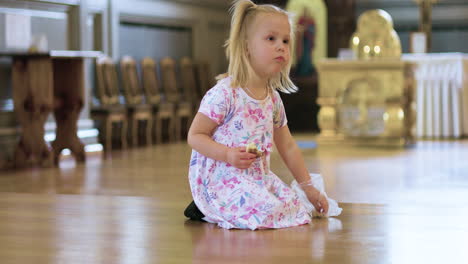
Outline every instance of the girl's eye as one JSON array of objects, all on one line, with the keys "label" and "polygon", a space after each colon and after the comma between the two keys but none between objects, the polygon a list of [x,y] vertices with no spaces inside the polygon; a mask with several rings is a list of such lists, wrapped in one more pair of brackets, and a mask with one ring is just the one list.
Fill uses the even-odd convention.
[{"label": "girl's eye", "polygon": [[283,40],[284,45],[285,44],[288,44],[289,42],[289,40]]},{"label": "girl's eye", "polygon": [[269,41],[274,41],[275,39],[275,37],[271,36],[269,37],[268,38]]}]

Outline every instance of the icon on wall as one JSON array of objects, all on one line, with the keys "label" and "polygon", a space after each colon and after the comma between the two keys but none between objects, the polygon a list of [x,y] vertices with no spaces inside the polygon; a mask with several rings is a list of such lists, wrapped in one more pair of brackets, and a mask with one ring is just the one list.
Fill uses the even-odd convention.
[{"label": "icon on wall", "polygon": [[307,76],[311,74],[315,71],[312,61],[313,52],[316,34],[316,29],[315,20],[311,17],[307,15],[308,12],[304,11],[304,15],[299,18],[297,25],[296,40],[296,53],[297,61],[295,69],[295,74],[299,76]]},{"label": "icon on wall", "polygon": [[322,0],[290,0],[286,6],[286,10],[294,15],[293,18],[293,22],[296,26],[295,39],[295,54],[293,60],[293,72],[299,76],[307,76],[313,74],[315,71],[315,66],[319,60],[325,58],[327,53],[327,15],[326,6]]}]

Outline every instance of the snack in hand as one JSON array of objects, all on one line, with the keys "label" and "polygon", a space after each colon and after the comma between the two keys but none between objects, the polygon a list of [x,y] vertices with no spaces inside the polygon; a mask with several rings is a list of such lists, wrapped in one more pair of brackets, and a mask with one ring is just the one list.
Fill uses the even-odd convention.
[{"label": "snack in hand", "polygon": [[256,144],[252,142],[247,145],[246,146],[246,152],[252,153],[256,155],[257,157],[261,157],[263,154],[263,152],[257,149],[256,145],[254,145]]}]

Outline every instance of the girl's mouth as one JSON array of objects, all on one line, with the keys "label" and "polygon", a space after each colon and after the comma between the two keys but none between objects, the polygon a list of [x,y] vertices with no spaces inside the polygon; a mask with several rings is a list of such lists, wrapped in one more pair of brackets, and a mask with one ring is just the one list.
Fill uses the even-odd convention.
[{"label": "girl's mouth", "polygon": [[286,61],[285,60],[283,56],[279,56],[274,59],[281,62],[282,62]]}]

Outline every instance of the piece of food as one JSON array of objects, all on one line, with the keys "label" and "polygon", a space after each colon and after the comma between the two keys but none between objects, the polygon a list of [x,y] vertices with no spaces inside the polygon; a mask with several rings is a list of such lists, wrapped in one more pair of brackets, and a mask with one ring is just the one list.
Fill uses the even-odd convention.
[{"label": "piece of food", "polygon": [[246,152],[252,153],[256,155],[257,157],[261,157],[263,154],[263,152],[257,149],[256,145],[254,145],[256,144],[252,142],[247,145],[246,146]]}]

